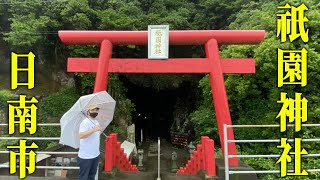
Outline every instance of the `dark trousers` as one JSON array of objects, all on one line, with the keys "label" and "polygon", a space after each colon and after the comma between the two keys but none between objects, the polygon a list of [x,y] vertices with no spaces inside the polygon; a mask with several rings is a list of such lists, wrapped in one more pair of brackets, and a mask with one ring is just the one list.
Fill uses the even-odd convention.
[{"label": "dark trousers", "polygon": [[80,167],[79,180],[93,180],[95,179],[95,175],[97,171],[97,167],[99,162],[99,158],[100,156],[97,157],[92,159],[83,159],[79,157],[77,157],[77,163]]}]

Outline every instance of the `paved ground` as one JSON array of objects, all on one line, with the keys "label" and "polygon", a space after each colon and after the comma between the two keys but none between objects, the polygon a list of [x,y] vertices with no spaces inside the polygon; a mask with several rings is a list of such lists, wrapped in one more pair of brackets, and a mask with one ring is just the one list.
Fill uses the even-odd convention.
[{"label": "paved ground", "polygon": [[[138,147],[138,149],[142,148],[144,151],[144,158],[143,160],[144,170],[138,173],[126,173],[116,172],[113,176],[109,174],[101,173],[100,178],[102,179],[106,179],[123,180],[127,179],[144,180],[148,180],[157,179],[158,174],[158,170],[157,143],[156,141],[148,141],[144,142],[142,146]],[[178,176],[174,173],[171,173],[172,161],[172,152],[175,151],[178,157],[177,163],[179,167],[184,165],[189,159],[189,154],[186,148],[173,146],[168,142],[164,140],[161,140],[161,154],[160,167],[161,171],[160,172],[160,176],[162,180],[167,180],[176,179],[174,180],[183,179],[200,179],[199,177],[193,176]],[[138,164],[138,159],[137,158],[133,159],[133,164]]]},{"label": "paved ground", "polygon": [[[161,164],[160,165],[161,173],[169,173],[171,172],[172,160],[172,152],[176,151],[178,157],[177,162],[178,166],[184,166],[187,161],[188,161],[189,157],[189,155],[187,149],[180,147],[176,147],[164,140],[162,140],[161,143],[161,161],[160,159]],[[153,145],[158,143],[151,141],[150,142],[146,142],[144,146],[147,146],[143,149],[148,149],[148,153],[145,153],[145,157],[144,162],[146,169],[147,172],[157,172],[158,168],[158,159],[157,155],[155,156],[148,156],[148,154],[151,154],[150,151],[156,151],[156,155],[157,153],[157,149],[151,148],[155,146]]]}]

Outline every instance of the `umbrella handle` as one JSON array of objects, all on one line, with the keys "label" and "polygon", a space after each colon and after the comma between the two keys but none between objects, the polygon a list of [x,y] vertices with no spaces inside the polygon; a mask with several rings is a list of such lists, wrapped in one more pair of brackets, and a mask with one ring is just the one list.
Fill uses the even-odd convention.
[{"label": "umbrella handle", "polygon": [[104,136],[107,137],[107,135],[103,132],[101,131]]}]

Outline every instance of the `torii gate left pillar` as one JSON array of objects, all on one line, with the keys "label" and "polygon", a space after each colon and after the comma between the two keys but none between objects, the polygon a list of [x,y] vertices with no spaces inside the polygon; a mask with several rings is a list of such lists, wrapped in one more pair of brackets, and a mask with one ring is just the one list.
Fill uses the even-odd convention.
[{"label": "torii gate left pillar", "polygon": [[[96,76],[94,92],[105,91],[107,87],[108,73],[201,73],[209,73],[213,99],[222,151],[224,152],[224,147],[223,124],[232,125],[225,87],[223,73],[230,73],[240,74],[245,73],[255,73],[255,60],[250,58],[244,59],[235,58],[227,59],[221,59],[219,53],[218,43],[231,44],[256,44],[262,41],[266,31],[240,31],[224,30],[220,31],[206,30],[198,30],[194,31],[169,31],[169,41],[171,45],[184,45],[205,44],[206,58],[170,58],[166,60],[130,59],[119,59],[111,58],[112,50],[112,45],[125,45],[132,44],[136,45],[147,44],[147,31],[59,31],[59,36],[64,43],[73,44],[100,44],[100,51],[99,58],[68,58],[68,72],[97,72]],[[228,143],[228,150],[230,155],[236,155],[236,148],[235,143]],[[238,166],[238,158],[231,158],[228,165]],[[227,132],[228,140],[234,140],[233,128]]]},{"label": "torii gate left pillar", "polygon": [[107,87],[108,78],[108,74],[109,62],[111,58],[112,54],[112,43],[108,40],[103,40],[101,43],[99,57],[98,63],[99,62],[98,66],[98,70],[97,70],[95,83],[94,88],[94,93],[102,91],[105,91]]}]

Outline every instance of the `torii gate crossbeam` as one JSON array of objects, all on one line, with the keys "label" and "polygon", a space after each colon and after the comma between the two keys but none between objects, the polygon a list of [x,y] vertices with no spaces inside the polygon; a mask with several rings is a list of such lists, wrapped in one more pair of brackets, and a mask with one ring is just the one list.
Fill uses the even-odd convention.
[{"label": "torii gate crossbeam", "polygon": [[[59,31],[59,36],[63,43],[69,44],[100,45],[100,51],[99,58],[68,58],[68,72],[96,72],[96,76],[94,92],[104,91],[107,87],[108,73],[208,73],[210,78],[211,87],[219,133],[221,147],[224,153],[223,124],[232,124],[227,98],[223,74],[225,73],[232,74],[255,73],[255,59],[241,59],[237,58],[221,59],[219,53],[219,44],[257,44],[261,42],[265,35],[265,31],[261,30],[194,30],[190,31],[169,31],[169,41],[170,45],[205,45],[206,58],[170,58],[166,60],[130,59],[121,59],[111,58],[113,45],[145,45],[148,41],[148,31]],[[229,154],[236,155],[236,148],[235,143],[228,143]],[[233,129],[230,129],[227,135],[229,140],[234,140]],[[238,158],[231,158],[229,163],[234,166],[238,165]]]}]

